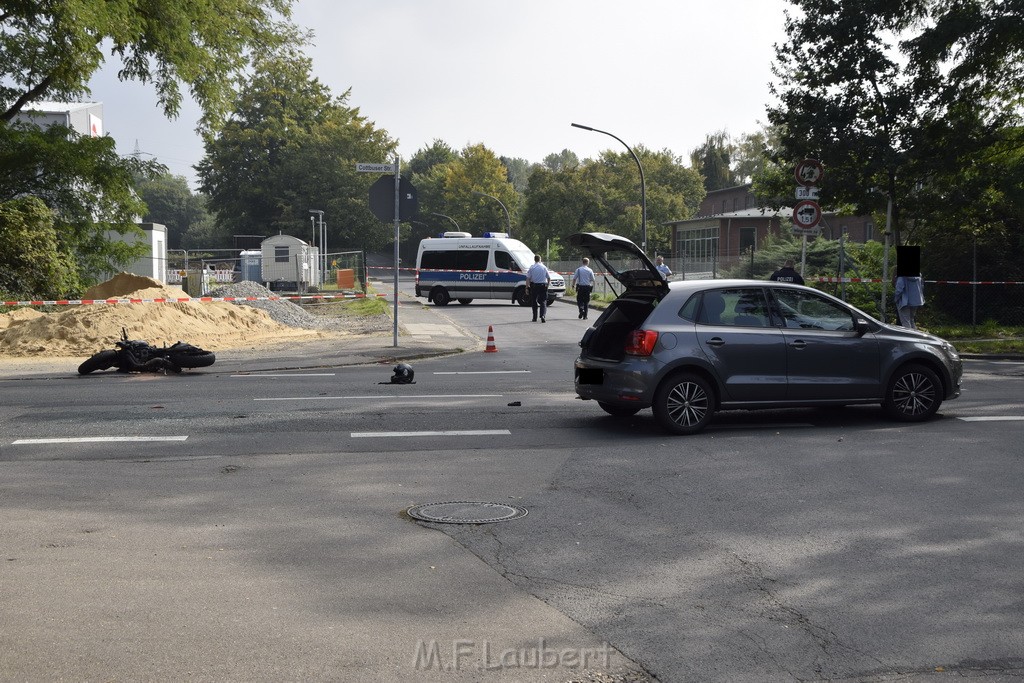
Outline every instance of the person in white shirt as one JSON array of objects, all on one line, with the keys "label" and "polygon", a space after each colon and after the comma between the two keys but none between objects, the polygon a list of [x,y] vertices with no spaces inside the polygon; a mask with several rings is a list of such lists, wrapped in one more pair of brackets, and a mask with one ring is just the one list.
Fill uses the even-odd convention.
[{"label": "person in white shirt", "polygon": [[661,256],[656,256],[656,269],[663,275],[666,280],[672,275],[672,272],[668,266],[664,264],[664,258]]},{"label": "person in white shirt", "polygon": [[542,263],[540,255],[534,255],[535,262],[527,271],[527,282],[530,292],[531,305],[533,316],[532,321],[536,322],[538,318],[538,308],[542,324],[546,322],[547,299],[547,292],[550,281],[550,274],[546,266]]},{"label": "person in white shirt", "polygon": [[576,291],[576,299],[579,311],[579,319],[587,319],[588,313],[589,303],[595,282],[595,275],[593,271],[589,266],[589,258],[583,258],[581,266],[576,269],[571,277],[571,281],[575,287]]}]

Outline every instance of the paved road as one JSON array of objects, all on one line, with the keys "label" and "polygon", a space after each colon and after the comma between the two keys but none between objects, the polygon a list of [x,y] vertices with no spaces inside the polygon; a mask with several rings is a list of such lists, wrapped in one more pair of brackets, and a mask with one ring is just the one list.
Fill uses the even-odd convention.
[{"label": "paved road", "polygon": [[[291,356],[283,373],[265,359],[227,358],[208,370],[178,377],[50,374],[0,381],[0,500],[4,570],[0,591],[0,672],[8,679],[387,680],[662,680],[903,680],[975,676],[1008,681],[1024,672],[1024,608],[1020,602],[1024,517],[1019,447],[1024,431],[1019,365],[969,361],[966,393],[925,426],[890,423],[873,407],[724,414],[704,435],[672,439],[656,429],[649,412],[618,420],[571,396],[571,359],[581,326],[570,306],[556,306],[546,325],[527,323],[518,306],[475,304],[441,311],[410,305],[409,324],[439,325],[417,343],[493,324],[499,351],[415,360],[416,385],[389,385],[390,364],[338,368],[338,355]],[[530,514],[513,522],[469,526],[414,523],[401,514],[410,504],[474,499],[524,506]],[[151,442],[14,443],[31,439],[87,436],[186,438]],[[551,668],[529,666],[538,651],[555,663]],[[570,664],[586,656],[588,677]]]}]

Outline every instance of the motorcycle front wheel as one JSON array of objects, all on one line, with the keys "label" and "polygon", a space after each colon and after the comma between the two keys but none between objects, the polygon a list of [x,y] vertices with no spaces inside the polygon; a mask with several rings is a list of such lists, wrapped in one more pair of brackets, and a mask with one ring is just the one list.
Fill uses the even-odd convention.
[{"label": "motorcycle front wheel", "polygon": [[78,373],[84,375],[99,370],[105,370],[117,364],[118,358],[118,351],[114,350],[104,350],[95,354],[83,362],[78,368]]}]

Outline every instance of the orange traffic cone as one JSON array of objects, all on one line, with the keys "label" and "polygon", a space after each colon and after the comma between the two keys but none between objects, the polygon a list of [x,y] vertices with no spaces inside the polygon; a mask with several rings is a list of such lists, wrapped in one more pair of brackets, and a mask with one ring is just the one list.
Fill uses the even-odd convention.
[{"label": "orange traffic cone", "polygon": [[488,328],[488,334],[486,347],[484,352],[490,353],[494,353],[498,352],[495,342],[493,334],[493,326],[489,325]]}]

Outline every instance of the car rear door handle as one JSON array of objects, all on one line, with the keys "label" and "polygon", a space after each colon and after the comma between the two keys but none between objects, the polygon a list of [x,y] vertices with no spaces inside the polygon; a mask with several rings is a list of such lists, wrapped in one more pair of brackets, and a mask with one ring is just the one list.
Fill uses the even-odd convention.
[{"label": "car rear door handle", "polygon": [[794,340],[790,345],[796,349],[800,350],[805,348],[807,344],[804,340]]},{"label": "car rear door handle", "polygon": [[717,347],[725,345],[725,341],[719,337],[714,337],[705,342],[708,346]]}]

